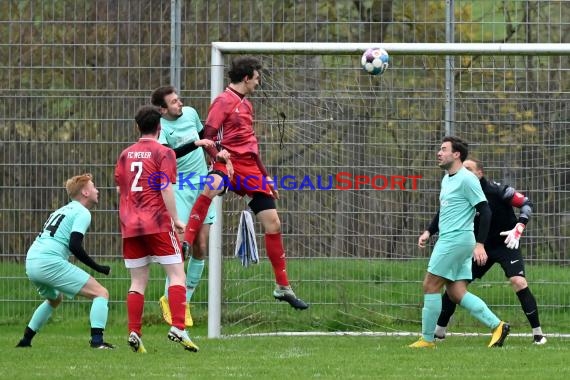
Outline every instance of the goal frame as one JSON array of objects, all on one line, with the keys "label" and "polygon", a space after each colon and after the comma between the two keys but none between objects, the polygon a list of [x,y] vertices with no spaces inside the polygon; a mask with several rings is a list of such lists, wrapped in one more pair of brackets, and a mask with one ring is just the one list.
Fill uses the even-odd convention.
[{"label": "goal frame", "polygon": [[[267,54],[271,53],[297,55],[360,55],[368,48],[372,46],[380,46],[394,56],[403,55],[442,55],[450,57],[460,55],[496,55],[500,56],[515,55],[550,56],[570,55],[570,44],[540,43],[527,43],[523,44],[505,43],[492,44],[486,43],[379,43],[375,42],[363,43],[306,43],[254,42],[212,42],[211,47],[211,89],[210,93],[212,102],[225,88],[224,69],[224,54]],[[209,243],[208,310],[208,338],[221,338],[222,282],[222,197],[215,197],[214,202],[217,214],[217,218],[210,231]],[[445,91],[446,95],[446,114],[452,117],[446,121],[445,129],[447,134],[453,134],[452,116],[450,110],[454,108],[453,99],[453,75],[446,75]],[[454,70],[448,58],[445,70],[449,74]]]}]

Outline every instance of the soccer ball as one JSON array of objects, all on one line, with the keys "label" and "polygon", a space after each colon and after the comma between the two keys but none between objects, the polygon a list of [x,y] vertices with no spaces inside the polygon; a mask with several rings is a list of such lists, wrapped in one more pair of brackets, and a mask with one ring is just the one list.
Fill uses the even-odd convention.
[{"label": "soccer ball", "polygon": [[384,49],[380,48],[368,48],[363,54],[361,59],[361,63],[362,67],[368,74],[375,75],[382,75],[389,66],[389,55]]}]

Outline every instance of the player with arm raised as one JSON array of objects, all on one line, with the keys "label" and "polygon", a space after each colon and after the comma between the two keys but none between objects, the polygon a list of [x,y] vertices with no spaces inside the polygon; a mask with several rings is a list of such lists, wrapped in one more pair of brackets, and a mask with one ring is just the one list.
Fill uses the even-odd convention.
[{"label": "player with arm raised", "polygon": [[93,183],[91,174],[86,173],[67,179],[65,186],[71,202],[52,213],[29,249],[26,258],[26,274],[45,300],[36,310],[26,328],[24,335],[16,347],[31,347],[31,342],[36,333],[45,325],[55,308],[59,306],[63,299],[63,295],[71,299],[78,294],[91,299],[92,303],[90,314],[91,334],[90,347],[98,349],[111,349],[116,348],[103,340],[103,332],[107,324],[109,295],[108,290],[86,272],[68,261],[71,254],[91,269],[106,275],[110,274],[110,267],[98,264],[87,254],[83,247],[83,240],[91,221],[91,210],[98,202],[98,191]]},{"label": "player with arm raised", "polygon": [[[175,151],[176,156],[178,183],[174,188],[174,192],[178,217],[183,221],[188,220],[192,206],[201,192],[201,179],[208,175],[208,170],[202,147],[207,146],[214,146],[214,141],[203,139],[203,126],[196,110],[188,106],[184,106],[174,86],[162,86],[153,91],[151,98],[152,105],[158,106],[162,115],[159,142]],[[188,261],[186,273],[186,302],[185,325],[192,326],[193,322],[190,310],[190,302],[204,270],[205,258],[207,254],[210,225],[214,223],[216,215],[215,208],[212,204],[192,246],[192,254]],[[165,286],[165,292],[159,301],[163,317],[167,323],[171,324],[171,314],[168,303],[168,288],[169,284],[167,278]],[[189,244],[183,240],[182,246],[184,257],[188,256]],[[178,238],[183,239],[182,233]]]},{"label": "player with arm raised", "polygon": [[[481,279],[495,263],[500,264],[506,277],[508,278],[532,329],[533,343],[540,345],[547,343],[543,334],[540,323],[537,302],[526,281],[524,261],[519,246],[519,240],[528,222],[533,210],[533,204],[528,198],[510,186],[497,183],[484,177],[483,166],[479,160],[473,159],[464,160],[463,166],[478,177],[483,191],[487,199],[492,212],[492,217],[488,236],[485,242],[485,248],[488,258],[484,265],[472,264],[472,279]],[[438,320],[435,335],[438,339],[445,339],[446,329],[451,317],[455,312],[456,306],[445,292],[442,301],[442,311]],[[513,207],[519,208],[519,215],[517,219]],[[478,217],[476,217],[476,228]]]},{"label": "player with arm raised", "polygon": [[119,213],[123,244],[123,256],[125,264],[130,273],[131,283],[127,296],[128,327],[129,331],[128,343],[135,352],[142,353],[146,352],[141,339],[142,333],[142,318],[144,307],[144,296],[149,276],[149,265],[153,262],[157,262],[163,267],[169,280],[168,299],[172,317],[171,327],[167,335],[169,339],[180,344],[187,350],[195,352],[199,349],[191,340],[185,328],[184,317],[186,301],[185,276],[181,249],[177,234],[183,232],[184,226],[177,216],[172,183],[176,183],[176,160],[174,151],[160,144],[157,140],[160,132],[160,112],[157,107],[149,105],[138,109],[135,118],[140,134],[138,142],[124,149],[118,158],[115,169],[115,181],[120,198]]},{"label": "player with arm raised", "polygon": [[[205,126],[204,138],[215,141],[217,148],[205,148],[214,161],[213,169],[209,174],[209,182],[193,206],[185,233],[185,240],[192,243],[203,223],[212,199],[224,191],[224,185],[230,184],[230,190],[241,196],[247,196],[251,199],[249,206],[263,226],[266,251],[274,271],[276,286],[272,296],[276,299],[288,302],[293,308],[302,310],[308,308],[307,304],[296,296],[289,283],[286,268],[286,261],[281,232],[281,224],[276,208],[275,199],[279,199],[279,195],[260,157],[258,143],[253,126],[253,107],[247,96],[253,94],[259,84],[262,65],[258,59],[251,57],[240,57],[233,59],[229,72],[230,84],[211,104]],[[220,158],[218,150],[229,152],[229,159]]]},{"label": "player with arm raised", "polygon": [[[467,291],[467,283],[471,278],[472,256],[479,264],[484,264],[487,258],[484,246],[489,229],[491,214],[487,201],[477,178],[461,165],[468,155],[468,144],[455,136],[445,136],[442,141],[438,155],[439,167],[447,171],[441,182],[440,201],[440,208],[427,229],[419,237],[418,246],[423,249],[430,236],[438,232],[439,237],[433,249],[423,283],[424,297],[424,305],[422,311],[422,337],[408,347],[415,348],[435,348],[434,333],[438,316],[441,312],[442,304],[441,290],[445,286],[451,299],[469,311],[471,315],[493,330],[488,347],[502,346],[510,330],[510,326],[498,318],[479,297]],[[473,221],[476,211],[480,214],[479,229],[476,237],[473,232]]]}]

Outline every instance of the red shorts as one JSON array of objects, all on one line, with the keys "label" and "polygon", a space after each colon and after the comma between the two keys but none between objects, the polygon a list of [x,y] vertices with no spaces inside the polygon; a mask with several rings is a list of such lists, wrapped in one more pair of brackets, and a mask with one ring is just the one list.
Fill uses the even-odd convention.
[{"label": "red shorts", "polygon": [[164,264],[175,264],[183,262],[181,246],[177,236],[174,231],[152,234],[126,238],[123,239],[123,256],[126,268],[138,268],[148,265],[153,262]]},{"label": "red shorts", "polygon": [[[234,172],[229,189],[231,191],[241,196],[247,195],[252,198],[254,193],[264,193],[273,198],[273,195],[270,186],[264,175],[260,171],[254,158],[245,157],[240,157],[240,158],[232,161]],[[227,175],[226,165],[224,163],[216,162],[213,166],[213,170],[220,171]]]}]

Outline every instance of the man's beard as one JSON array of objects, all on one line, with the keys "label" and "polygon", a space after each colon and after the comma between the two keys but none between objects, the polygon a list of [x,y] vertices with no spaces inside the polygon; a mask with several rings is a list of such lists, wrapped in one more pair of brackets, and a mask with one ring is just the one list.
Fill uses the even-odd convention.
[{"label": "man's beard", "polygon": [[438,165],[441,169],[446,170],[448,170],[453,164],[453,162],[443,162]]}]

